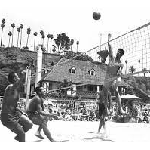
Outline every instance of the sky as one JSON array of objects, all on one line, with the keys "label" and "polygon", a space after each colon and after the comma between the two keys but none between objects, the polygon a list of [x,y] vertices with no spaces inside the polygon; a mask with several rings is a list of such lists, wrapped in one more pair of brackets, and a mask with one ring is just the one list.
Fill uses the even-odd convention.
[{"label": "sky", "polygon": [[[102,34],[102,43],[106,40],[108,33],[111,33],[114,38],[119,35],[123,34],[144,24],[150,22],[150,6],[148,0],[53,0],[1,0],[0,9],[0,21],[4,18],[6,19],[5,33],[11,30],[10,24],[14,22],[17,28],[20,24],[24,24],[24,44],[26,41],[26,28],[30,27],[32,33],[37,32],[44,30],[45,34],[49,33],[54,35],[55,38],[57,34],[65,32],[70,38],[75,40],[75,43],[79,40],[79,51],[85,52],[100,44],[100,34]],[[101,16],[100,20],[93,20],[93,12],[100,12]],[[7,46],[8,41],[5,34],[5,40],[4,42]],[[33,48],[33,40],[30,39],[30,44]],[[76,51],[76,43],[74,45],[73,50]],[[15,32],[16,36],[17,36],[17,30]]]}]

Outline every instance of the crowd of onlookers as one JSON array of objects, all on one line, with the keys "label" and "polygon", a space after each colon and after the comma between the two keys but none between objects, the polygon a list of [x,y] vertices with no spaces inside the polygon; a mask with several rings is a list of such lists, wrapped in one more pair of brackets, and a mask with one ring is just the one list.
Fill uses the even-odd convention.
[{"label": "crowd of onlookers", "polygon": [[[47,111],[49,111],[54,113],[57,114],[57,118],[52,118],[54,119],[58,119],[68,121],[80,120],[81,121],[95,121],[99,120],[99,117],[96,103],[92,104],[91,104],[91,107],[89,107],[90,105],[87,105],[85,103],[81,105],[81,104],[76,107],[74,105],[62,102],[63,103],[53,103],[45,105],[45,109],[46,107]],[[117,113],[117,105],[115,104],[114,103],[111,116],[109,118],[117,122],[118,120],[114,118],[119,117],[125,119],[121,122],[128,122],[130,120],[135,120],[133,121],[139,123],[142,122],[149,123],[150,121],[150,110],[145,106],[133,105],[133,107],[128,107],[128,111],[127,111],[126,115],[123,116]],[[126,119],[126,121],[125,120]]]},{"label": "crowd of onlookers", "polygon": [[[44,106],[45,106],[45,110],[50,112],[56,114],[55,117],[49,119],[52,120],[56,120],[73,121],[77,121],[75,120],[84,121],[95,121],[99,120],[98,112],[97,108],[96,103],[91,103],[90,105],[86,105],[86,103],[79,103],[76,107],[74,103],[64,102],[51,102],[45,101]],[[145,106],[143,107],[139,107],[139,105],[133,105],[133,107],[129,108],[127,114],[123,116],[117,114],[117,106],[115,105],[113,105],[113,111],[111,117],[113,119],[116,121],[122,122],[128,122],[130,118],[131,119],[135,119],[133,120],[138,123],[142,122],[149,123],[150,121],[150,109]],[[19,107],[23,110],[21,111],[25,111],[25,106],[26,104],[25,100],[22,99],[18,104],[18,108]],[[0,100],[0,110],[1,112],[2,97]],[[124,118],[122,121],[119,121],[120,118]],[[125,121],[125,117],[129,119],[126,121]]]},{"label": "crowd of onlookers", "polygon": [[72,121],[76,120],[85,121],[96,121],[97,119],[96,111],[96,107],[94,106],[90,107],[92,108],[88,108],[84,105],[85,106],[81,105],[78,107],[73,106],[72,104],[68,104],[62,103],[57,104],[53,103],[55,104],[47,104],[45,107],[45,109],[51,113],[51,112],[55,114],[57,114],[57,118],[56,117],[52,119],[57,119],[58,119],[66,121]]}]

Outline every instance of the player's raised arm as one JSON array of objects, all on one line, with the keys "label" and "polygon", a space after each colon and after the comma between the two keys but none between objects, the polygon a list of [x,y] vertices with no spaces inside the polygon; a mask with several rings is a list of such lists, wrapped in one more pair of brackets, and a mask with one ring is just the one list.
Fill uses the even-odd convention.
[{"label": "player's raised arm", "polygon": [[109,63],[110,63],[114,62],[114,59],[112,50],[112,46],[110,44],[111,34],[109,32],[108,37],[108,43],[109,57]]},{"label": "player's raised arm", "polygon": [[25,76],[26,76],[25,72],[22,71],[19,75],[20,75],[20,78],[16,72],[15,75],[14,80],[16,81],[13,86],[16,88],[20,88],[20,86],[22,86],[25,82]]}]

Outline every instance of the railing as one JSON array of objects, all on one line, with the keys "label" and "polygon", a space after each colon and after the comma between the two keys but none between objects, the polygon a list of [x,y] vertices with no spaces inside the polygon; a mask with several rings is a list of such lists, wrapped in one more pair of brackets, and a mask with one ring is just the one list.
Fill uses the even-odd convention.
[{"label": "railing", "polygon": [[89,92],[85,91],[87,92],[83,91],[78,91],[76,92],[77,96],[81,97],[81,100],[83,98],[92,99],[96,99],[96,97],[97,93],[95,92],[91,92],[87,91]]}]

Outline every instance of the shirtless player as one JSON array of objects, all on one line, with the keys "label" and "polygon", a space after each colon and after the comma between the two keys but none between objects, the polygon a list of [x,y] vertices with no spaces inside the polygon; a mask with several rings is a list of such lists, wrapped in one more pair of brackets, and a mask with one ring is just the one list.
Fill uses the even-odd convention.
[{"label": "shirtless player", "polygon": [[32,122],[28,119],[26,115],[24,115],[22,111],[17,108],[17,102],[19,101],[20,97],[21,88],[23,85],[24,78],[23,77],[23,73],[20,79],[17,74],[18,73],[12,72],[8,74],[8,81],[11,83],[6,87],[4,97],[2,103],[1,121],[4,126],[5,126],[13,132],[17,134],[16,138],[14,139],[20,142],[25,142],[25,134],[28,130],[32,128]]}]

